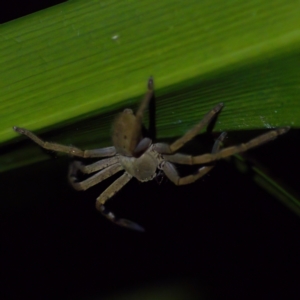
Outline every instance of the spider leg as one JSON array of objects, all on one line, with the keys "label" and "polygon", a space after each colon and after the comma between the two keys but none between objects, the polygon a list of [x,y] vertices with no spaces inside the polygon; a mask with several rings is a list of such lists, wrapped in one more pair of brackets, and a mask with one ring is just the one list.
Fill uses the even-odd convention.
[{"label": "spider leg", "polygon": [[[167,177],[176,185],[184,185],[189,184],[194,182],[206,174],[214,168],[214,165],[208,166],[204,166],[198,169],[196,173],[184,177],[180,177],[177,172],[175,166],[171,163],[167,161],[166,161],[164,165],[163,166],[163,170]],[[215,142],[213,146],[212,153],[216,153],[218,152],[220,148],[222,143],[226,136],[226,132],[223,132],[218,138]]]},{"label": "spider leg", "polygon": [[284,127],[274,130],[270,131],[255,138],[246,143],[243,143],[239,145],[225,148],[216,153],[206,154],[195,156],[187,155],[178,153],[173,155],[164,155],[164,157],[167,161],[182,164],[192,165],[197,164],[203,164],[215,161],[224,158],[228,157],[235,154],[244,152],[250,149],[270,141],[274,139],[278,136],[287,132],[291,127]]},{"label": "spider leg", "polygon": [[113,213],[106,209],[104,205],[107,200],[109,199],[131,180],[132,176],[126,172],[114,182],[97,198],[96,203],[96,207],[107,219],[116,224],[127,228],[139,231],[144,231],[144,228],[143,228],[139,225],[138,224],[126,219],[120,219],[116,217]]},{"label": "spider leg", "polygon": [[190,130],[185,133],[182,137],[178,139],[170,145],[163,143],[156,143],[155,146],[155,150],[160,153],[162,154],[167,153],[165,154],[170,154],[175,152],[179,149],[186,143],[195,137],[199,132],[201,130],[210,123],[210,122],[215,116],[223,107],[223,103],[221,103],[216,106],[208,113],[207,113],[201,121],[195,126]]},{"label": "spider leg", "polygon": [[76,165],[72,164],[70,165],[68,178],[70,183],[73,187],[74,189],[79,190],[85,190],[95,185],[112,176],[123,169],[123,168],[120,164],[116,163],[98,172],[92,176],[87,179],[77,183],[77,179],[76,174],[78,169]]},{"label": "spider leg", "polygon": [[90,157],[107,157],[115,155],[116,153],[115,147],[112,147],[114,146],[104,148],[89,150],[82,150],[78,148],[71,146],[67,146],[55,143],[48,142],[44,141],[41,139],[36,135],[27,129],[21,128],[14,126],[13,129],[20,134],[22,134],[26,136],[43,148],[45,149],[54,151],[67,153],[71,155],[87,158]]},{"label": "spider leg", "polygon": [[71,164],[70,169],[71,170],[72,168],[72,174],[76,174],[77,170],[79,170],[83,173],[85,174],[89,174],[106,168],[110,166],[119,162],[119,158],[116,156],[109,158],[100,160],[94,163],[88,165],[84,165],[83,163],[79,161],[75,161]]},{"label": "spider leg", "polygon": [[137,119],[140,122],[138,123],[142,123],[142,120],[145,109],[147,108],[150,101],[153,96],[153,85],[154,87],[153,79],[151,76],[148,81],[148,90],[137,111],[135,115],[136,115]]}]

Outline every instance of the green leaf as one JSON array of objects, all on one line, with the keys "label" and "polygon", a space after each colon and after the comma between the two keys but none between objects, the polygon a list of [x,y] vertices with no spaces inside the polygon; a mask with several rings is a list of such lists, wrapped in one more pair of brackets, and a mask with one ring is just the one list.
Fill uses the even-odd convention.
[{"label": "green leaf", "polygon": [[[300,34],[299,1],[220,1],[166,1],[156,2],[146,1],[70,1],[2,25],[0,29],[0,62],[1,66],[0,85],[0,142],[7,146],[13,140],[24,140],[11,129],[15,125],[37,132],[52,132],[52,140],[89,148],[93,146],[102,147],[110,144],[110,125],[114,114],[125,107],[134,106],[145,91],[147,78],[154,75],[157,98],[157,129],[159,138],[180,136],[217,103],[224,102],[225,106],[214,130],[223,131],[274,127],[290,125],[298,128],[300,122],[299,89],[300,83],[299,68]],[[47,158],[34,144],[24,149],[4,148],[0,163],[1,171]],[[75,136],[74,128],[86,131]],[[86,120],[97,125],[92,131]]]}]

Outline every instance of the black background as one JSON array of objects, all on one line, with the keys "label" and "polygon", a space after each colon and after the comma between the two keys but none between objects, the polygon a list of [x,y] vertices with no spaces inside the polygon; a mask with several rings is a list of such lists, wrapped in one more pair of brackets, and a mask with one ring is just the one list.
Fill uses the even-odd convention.
[{"label": "black background", "polygon": [[300,219],[259,187],[248,177],[239,173],[230,163],[221,161],[210,174],[194,184],[178,188],[167,181],[142,183],[133,180],[110,201],[108,206],[118,215],[136,221],[147,229],[144,234],[121,228],[110,223],[94,209],[94,200],[115,177],[108,180],[85,192],[74,192],[66,181],[69,158],[53,159],[30,167],[7,172],[0,176],[2,200],[1,232],[2,266],[4,289],[8,299],[16,299],[25,295],[38,299],[46,299],[58,295],[75,299],[84,299],[88,296],[103,295],[151,284],[157,285],[170,282],[192,281],[195,288],[206,291],[213,299],[267,298],[271,297],[288,298],[298,293],[299,239]]},{"label": "black background", "polygon": [[41,1],[31,0],[26,1],[16,0],[12,0],[8,1],[1,1],[0,8],[0,24],[3,23],[7,22],[38,11],[61,3],[66,2],[67,1],[53,0],[45,0]]}]

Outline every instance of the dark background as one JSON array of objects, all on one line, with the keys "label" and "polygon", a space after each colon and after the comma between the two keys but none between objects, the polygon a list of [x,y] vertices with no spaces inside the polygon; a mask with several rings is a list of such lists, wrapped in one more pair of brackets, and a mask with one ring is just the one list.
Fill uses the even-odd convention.
[{"label": "dark background", "polygon": [[[290,299],[298,294],[299,243],[300,219],[266,192],[256,185],[251,178],[238,172],[230,162],[220,161],[211,173],[194,184],[178,188],[165,179],[160,185],[155,181],[141,184],[134,179],[109,202],[108,206],[119,216],[134,220],[146,228],[146,233],[139,233],[115,226],[100,215],[94,208],[95,199],[116,177],[109,179],[85,192],[75,192],[65,180],[70,158],[56,158],[28,167],[0,174],[2,202],[1,212],[1,269],[4,274],[2,281],[6,299],[17,299],[24,296],[29,296],[34,299],[50,299],[56,296],[75,299],[88,299],[96,295],[100,296],[150,285],[156,286],[171,282],[189,282],[195,294],[205,292],[210,296],[203,299],[232,299],[259,298]],[[275,149],[269,144],[251,152],[254,157]],[[286,139],[282,138],[272,143],[278,148]]]},{"label": "dark background", "polygon": [[12,0],[8,1],[1,1],[0,6],[0,24],[3,23],[16,19],[21,17],[38,11],[46,8],[62,3],[67,1],[55,0],[42,0],[44,1],[32,0],[25,1],[17,0]]},{"label": "dark background", "polygon": [[[178,285],[188,282],[195,299],[204,293],[208,299],[267,299],[299,299],[299,262],[300,244],[299,240],[300,224],[299,218],[265,191],[255,184],[250,175],[243,175],[229,162],[221,161],[209,175],[189,186],[177,187],[166,180],[159,184],[155,181],[143,184],[133,180],[109,202],[109,207],[118,215],[137,222],[146,228],[146,232],[142,234],[115,226],[103,218],[94,208],[94,200],[116,177],[110,179],[85,192],[76,192],[67,184],[66,175],[70,158],[51,158],[45,162],[0,174],[1,190],[1,247],[2,299],[17,299],[28,297],[35,299],[50,299],[61,297],[68,299],[100,299],[104,296],[148,286]],[[262,162],[298,192],[299,163],[296,141],[300,131],[293,131],[269,144],[250,152],[251,156]],[[57,1],[28,2],[8,1],[1,4],[1,23],[11,20],[61,2]],[[242,141],[246,139],[239,133]]]}]

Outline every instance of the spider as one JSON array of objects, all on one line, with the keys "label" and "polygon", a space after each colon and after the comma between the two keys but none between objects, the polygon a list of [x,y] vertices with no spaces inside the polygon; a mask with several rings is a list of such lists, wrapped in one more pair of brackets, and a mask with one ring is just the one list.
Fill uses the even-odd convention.
[{"label": "spider", "polygon": [[[139,231],[145,231],[142,227],[136,223],[125,219],[117,218],[114,213],[106,209],[105,202],[113,196],[134,177],[141,182],[149,181],[155,178],[157,174],[163,172],[170,181],[179,186],[189,184],[194,182],[210,171],[215,165],[206,165],[202,166],[194,173],[188,176],[180,177],[173,163],[188,165],[203,165],[247,150],[272,140],[278,136],[288,131],[289,127],[280,128],[270,131],[242,144],[221,149],[221,145],[226,135],[225,131],[218,137],[213,146],[211,153],[194,156],[177,153],[178,150],[197,135],[201,129],[208,125],[213,118],[220,112],[223,107],[223,103],[220,103],[207,113],[199,123],[171,144],[159,143],[153,144],[150,138],[142,136],[142,123],[143,115],[153,95],[153,78],[148,79],[148,90],[135,115],[131,109],[126,109],[116,117],[113,125],[112,138],[113,146],[98,149],[88,150],[82,150],[78,148],[44,141],[33,133],[26,129],[17,127],[12,127],[15,131],[26,136],[43,148],[54,151],[62,152],[70,154],[74,156],[85,158],[105,158],[88,165],[84,165],[77,160],[70,165],[68,178],[72,186],[77,190],[85,190],[95,185],[119,172],[123,171],[123,174],[105,190],[100,195],[96,200],[96,209],[100,211],[107,219],[118,225]],[[76,175],[78,171],[87,174],[96,173],[89,178],[79,182]]]}]

